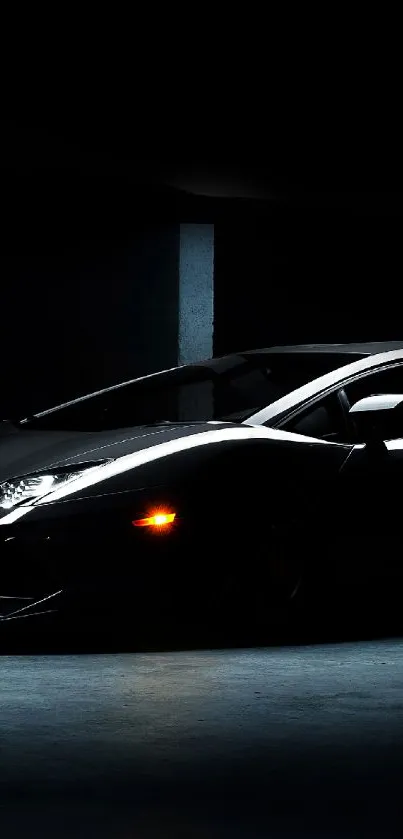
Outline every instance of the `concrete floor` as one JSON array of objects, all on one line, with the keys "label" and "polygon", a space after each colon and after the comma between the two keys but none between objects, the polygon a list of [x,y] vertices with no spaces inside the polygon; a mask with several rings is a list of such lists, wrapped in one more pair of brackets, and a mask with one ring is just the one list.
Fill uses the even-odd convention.
[{"label": "concrete floor", "polygon": [[94,656],[0,658],[0,834],[10,839],[25,836],[79,839],[160,839],[290,837],[401,837],[403,830],[403,640],[321,646],[209,652]]}]

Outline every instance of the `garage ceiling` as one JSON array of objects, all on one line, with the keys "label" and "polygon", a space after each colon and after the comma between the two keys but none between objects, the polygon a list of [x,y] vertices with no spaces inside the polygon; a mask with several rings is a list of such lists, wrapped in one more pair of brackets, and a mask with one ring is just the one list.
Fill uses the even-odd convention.
[{"label": "garage ceiling", "polygon": [[16,166],[20,169],[36,167],[77,168],[90,174],[114,175],[139,184],[173,188],[201,196],[252,199],[274,202],[284,200],[297,206],[349,206],[364,211],[379,207],[384,211],[400,211],[403,188],[403,169],[399,134],[385,118],[374,126],[343,113],[331,118],[320,111],[304,113],[301,104],[287,113],[265,107],[243,114],[242,108],[226,114],[201,107],[181,110],[166,102],[163,107],[138,102],[131,108],[121,98],[114,101],[94,102],[32,107],[28,100],[4,122],[1,133],[3,149],[2,166]]}]

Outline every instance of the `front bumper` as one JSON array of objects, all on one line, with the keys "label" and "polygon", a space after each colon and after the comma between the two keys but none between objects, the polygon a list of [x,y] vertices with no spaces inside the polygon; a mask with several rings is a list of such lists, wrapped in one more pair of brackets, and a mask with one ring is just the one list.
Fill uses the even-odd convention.
[{"label": "front bumper", "polygon": [[0,651],[6,652],[17,647],[23,650],[95,647],[93,646],[136,649],[155,643],[164,643],[193,623],[206,623],[210,596],[215,587],[207,568],[209,556],[211,564],[215,564],[215,558],[205,534],[195,532],[195,524],[178,516],[175,526],[167,532],[155,534],[132,526],[133,505],[130,500],[127,509],[121,499],[118,508],[92,510],[59,504],[52,514],[37,521],[25,521],[0,527]]}]

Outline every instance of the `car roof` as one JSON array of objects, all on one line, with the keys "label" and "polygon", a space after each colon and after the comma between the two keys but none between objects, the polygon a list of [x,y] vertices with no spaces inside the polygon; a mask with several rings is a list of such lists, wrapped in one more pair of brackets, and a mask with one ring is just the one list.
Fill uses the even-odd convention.
[{"label": "car roof", "polygon": [[249,350],[242,354],[250,355],[262,353],[273,354],[319,354],[354,355],[360,357],[365,357],[385,352],[403,349],[403,340],[399,341],[369,342],[343,343],[324,343],[289,345],[281,345],[264,348],[257,350]]}]

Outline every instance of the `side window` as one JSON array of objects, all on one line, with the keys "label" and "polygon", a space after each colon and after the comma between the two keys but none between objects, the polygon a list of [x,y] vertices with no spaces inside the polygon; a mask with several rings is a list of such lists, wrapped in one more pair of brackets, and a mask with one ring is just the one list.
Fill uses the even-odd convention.
[{"label": "side window", "polygon": [[[385,393],[403,393],[403,364],[389,369],[366,375],[348,384],[341,390],[320,400],[299,412],[296,416],[285,422],[281,427],[285,430],[305,435],[335,442],[353,444],[359,442],[354,424],[348,413],[349,407],[360,399],[371,395]],[[400,434],[403,438],[403,426]]]},{"label": "side window", "polygon": [[[403,394],[403,366],[399,365],[386,370],[380,371],[364,377],[353,382],[345,387],[348,402],[350,406],[360,399],[373,395],[380,394]],[[403,422],[401,429],[399,417],[396,421],[391,417],[391,424],[386,424],[381,435],[386,439],[403,437]],[[350,415],[349,423],[353,437],[355,442],[361,442],[359,431],[355,426],[354,419]]]},{"label": "side window", "polygon": [[345,422],[341,406],[336,395],[326,397],[315,404],[297,414],[294,418],[285,423],[282,427],[285,430],[321,439],[325,439],[336,442],[341,442],[345,434]]},{"label": "side window", "polygon": [[371,395],[386,393],[403,393],[403,366],[399,365],[386,370],[367,375],[345,386],[345,391],[350,405],[361,399]]}]

